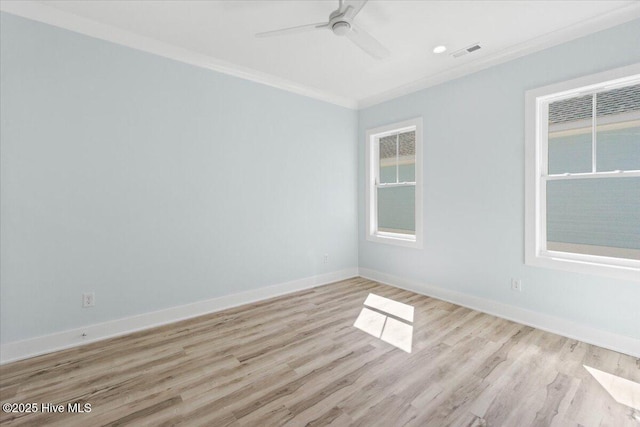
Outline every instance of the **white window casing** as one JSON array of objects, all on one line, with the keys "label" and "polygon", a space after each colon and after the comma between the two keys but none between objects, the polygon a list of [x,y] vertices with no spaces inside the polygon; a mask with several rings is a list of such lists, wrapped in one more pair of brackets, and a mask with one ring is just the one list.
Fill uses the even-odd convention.
[{"label": "white window casing", "polygon": [[[525,264],[533,266],[559,269],[581,273],[592,274],[627,280],[640,281],[640,260],[633,256],[624,257],[616,255],[616,248],[609,251],[603,247],[599,253],[580,253],[580,245],[568,244],[559,244],[554,246],[553,250],[547,247],[547,199],[546,188],[548,182],[570,180],[634,178],[640,177],[640,170],[597,171],[596,166],[596,109],[593,109],[593,122],[589,124],[592,128],[591,171],[575,173],[550,173],[548,166],[548,131],[549,103],[593,94],[593,106],[595,107],[597,93],[640,83],[640,63],[628,66],[571,80],[527,91],[525,97]],[[607,120],[600,120],[604,126]],[[569,126],[565,132],[572,132]],[[617,252],[623,253],[624,249]]]},{"label": "white window casing", "polygon": [[[368,241],[391,244],[401,246],[421,249],[423,244],[423,216],[422,211],[423,175],[422,171],[423,155],[423,122],[421,117],[367,130],[365,150],[366,157],[365,222],[365,234]],[[378,189],[394,187],[413,187],[415,192],[415,235],[379,230],[378,223]],[[400,181],[399,175],[399,166],[396,170],[396,182],[382,183],[379,176],[379,139],[415,130],[415,182]]]}]

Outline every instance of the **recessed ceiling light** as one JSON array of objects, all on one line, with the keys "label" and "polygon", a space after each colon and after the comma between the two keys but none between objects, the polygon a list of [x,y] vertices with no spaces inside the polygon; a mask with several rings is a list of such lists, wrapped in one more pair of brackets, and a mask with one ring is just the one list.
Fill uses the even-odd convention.
[{"label": "recessed ceiling light", "polygon": [[436,47],[433,50],[433,52],[437,54],[445,52],[448,49],[445,46],[441,45]]}]

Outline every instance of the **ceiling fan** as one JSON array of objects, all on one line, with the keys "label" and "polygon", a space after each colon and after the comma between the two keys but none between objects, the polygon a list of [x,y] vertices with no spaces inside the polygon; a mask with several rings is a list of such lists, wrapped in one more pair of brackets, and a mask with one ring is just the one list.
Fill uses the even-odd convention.
[{"label": "ceiling fan", "polygon": [[338,36],[345,36],[363,50],[375,58],[382,59],[389,56],[389,51],[373,37],[352,22],[362,9],[368,0],[339,0],[339,8],[332,12],[329,17],[329,21],[320,23],[303,25],[271,31],[258,33],[255,37],[266,37],[284,35],[317,30],[322,29],[328,29]]}]

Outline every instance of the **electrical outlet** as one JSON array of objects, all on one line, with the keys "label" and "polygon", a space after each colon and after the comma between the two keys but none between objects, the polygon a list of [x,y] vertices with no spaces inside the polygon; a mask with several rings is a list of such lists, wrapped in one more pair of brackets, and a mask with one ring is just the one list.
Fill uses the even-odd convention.
[{"label": "electrical outlet", "polygon": [[329,258],[328,254],[324,254],[323,258],[323,262],[324,264],[328,264],[328,256]]},{"label": "electrical outlet", "polygon": [[91,307],[95,306],[95,295],[94,291],[89,293],[83,293],[82,296],[82,307],[85,308]]},{"label": "electrical outlet", "polygon": [[519,279],[513,279],[512,277],[511,282],[511,290],[513,291],[522,292],[522,281]]}]

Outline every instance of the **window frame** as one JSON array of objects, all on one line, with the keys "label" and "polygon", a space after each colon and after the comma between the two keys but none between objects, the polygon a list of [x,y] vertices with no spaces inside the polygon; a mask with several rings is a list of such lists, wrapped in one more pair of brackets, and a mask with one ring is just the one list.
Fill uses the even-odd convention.
[{"label": "window frame", "polygon": [[547,171],[548,161],[548,140],[547,136],[548,124],[540,118],[548,117],[548,106],[550,102],[610,89],[631,84],[640,83],[640,62],[631,65],[527,91],[525,95],[525,265],[550,268],[635,281],[640,281],[640,260],[548,250],[546,246],[546,181],[561,179],[617,178],[640,176],[639,171],[613,172],[596,172],[548,175]]},{"label": "window frame", "polygon": [[[365,204],[365,232],[366,240],[379,243],[383,243],[412,248],[421,249],[423,245],[423,233],[422,198],[423,187],[422,180],[423,154],[423,121],[421,116],[412,119],[366,130],[365,153],[366,175]],[[406,234],[378,231],[377,204],[377,194],[379,175],[379,139],[385,136],[415,130],[415,184],[403,183],[383,186],[403,186],[412,185],[415,189],[415,237],[409,239]]]}]

